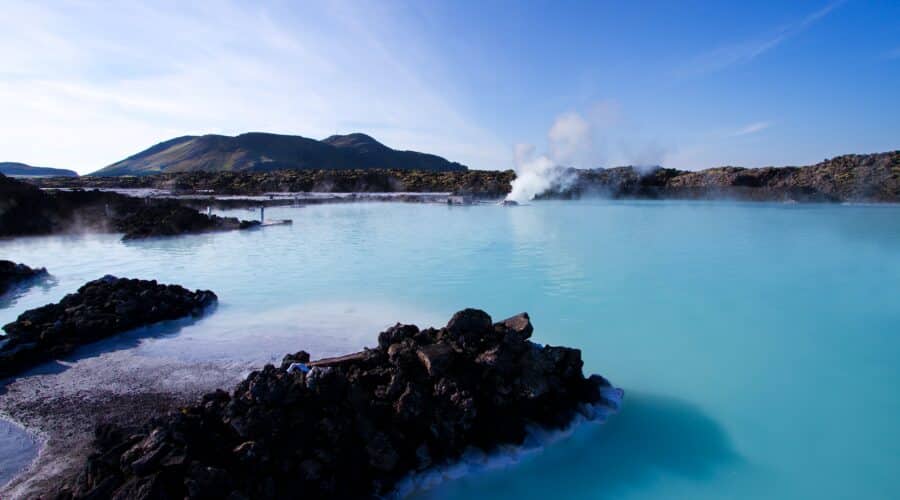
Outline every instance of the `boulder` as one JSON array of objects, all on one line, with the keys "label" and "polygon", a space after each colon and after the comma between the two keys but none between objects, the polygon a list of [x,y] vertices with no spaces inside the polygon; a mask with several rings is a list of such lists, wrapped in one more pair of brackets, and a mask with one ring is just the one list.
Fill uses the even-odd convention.
[{"label": "boulder", "polygon": [[446,344],[432,344],[420,347],[417,351],[417,356],[431,377],[439,377],[445,373],[452,363],[455,353],[454,349],[450,346]]},{"label": "boulder", "polygon": [[501,329],[505,329],[519,335],[524,339],[529,339],[534,331],[528,313],[524,312],[501,321],[497,326],[501,326]]}]

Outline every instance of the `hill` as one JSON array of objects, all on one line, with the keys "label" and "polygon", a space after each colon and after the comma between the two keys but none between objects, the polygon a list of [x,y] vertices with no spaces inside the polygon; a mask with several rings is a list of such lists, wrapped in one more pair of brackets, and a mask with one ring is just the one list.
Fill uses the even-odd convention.
[{"label": "hill", "polygon": [[93,176],[139,176],[162,173],[235,171],[233,172],[261,172],[286,169],[307,170],[388,169],[435,171],[467,171],[465,166],[434,155],[412,151],[397,151],[364,134],[335,135],[321,141],[298,136],[254,132],[235,136],[211,135],[178,137],[161,143],[91,174]]},{"label": "hill", "polygon": [[23,163],[11,162],[0,162],[0,173],[9,176],[15,176],[19,177],[28,176],[54,176],[77,177],[77,173],[71,170],[46,167],[35,167]]}]

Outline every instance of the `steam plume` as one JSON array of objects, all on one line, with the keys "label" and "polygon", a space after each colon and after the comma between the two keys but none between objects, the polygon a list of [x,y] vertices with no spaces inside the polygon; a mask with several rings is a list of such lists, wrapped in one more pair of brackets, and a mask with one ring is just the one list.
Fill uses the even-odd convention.
[{"label": "steam plume", "polygon": [[535,146],[528,144],[516,144],[515,149],[516,178],[511,182],[511,190],[506,199],[521,203],[529,201],[552,188],[565,188],[576,180],[571,170],[560,166],[563,163],[579,161],[587,158],[591,153],[592,142],[591,140],[592,128],[590,123],[577,113],[569,112],[558,116],[548,132],[550,154],[535,156]]},{"label": "steam plume", "polygon": [[[547,133],[548,143],[548,153],[536,155],[534,146],[529,144],[519,144],[515,146],[515,161],[516,179],[511,182],[511,190],[506,199],[521,203],[529,201],[548,191],[565,191],[571,188],[577,180],[577,171],[562,165],[584,168],[591,168],[599,166],[605,141],[598,137],[598,132],[603,131],[605,136],[613,133],[612,126],[620,124],[621,108],[615,100],[599,101],[584,114],[572,111],[557,116]],[[634,139],[617,141],[613,160],[626,162],[643,176],[659,167],[667,153],[666,149],[654,141],[648,141],[635,147]]]}]

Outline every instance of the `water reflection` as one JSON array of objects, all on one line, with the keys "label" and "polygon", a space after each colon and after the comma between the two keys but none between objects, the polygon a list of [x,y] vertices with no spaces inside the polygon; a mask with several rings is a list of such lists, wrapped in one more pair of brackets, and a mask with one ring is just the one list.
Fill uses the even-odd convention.
[{"label": "water reflection", "polygon": [[601,426],[588,425],[580,429],[567,441],[550,446],[541,454],[532,459],[510,468],[461,479],[429,493],[426,497],[436,499],[462,499],[467,497],[550,498],[568,497],[567,492],[592,498],[616,498],[628,491],[652,483],[663,473],[697,481],[710,479],[723,470],[743,463],[722,426],[690,402],[657,395],[627,393],[622,410]]},{"label": "water reflection", "polygon": [[32,287],[37,287],[46,292],[58,284],[58,280],[51,275],[44,275],[19,282],[15,284],[5,293],[0,296],[0,309],[4,309],[15,305],[19,299],[26,295]]}]

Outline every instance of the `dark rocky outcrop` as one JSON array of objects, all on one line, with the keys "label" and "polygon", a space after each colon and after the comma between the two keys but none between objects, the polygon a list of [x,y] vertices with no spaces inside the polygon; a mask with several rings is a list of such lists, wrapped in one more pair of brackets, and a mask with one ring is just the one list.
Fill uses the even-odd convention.
[{"label": "dark rocky outcrop", "polygon": [[200,314],[218,299],[212,291],[190,291],[178,285],[165,285],[152,281],[107,276],[84,284],[76,293],[66,295],[61,301],[24,312],[15,321],[4,326],[6,336],[0,345],[0,378],[14,375],[39,363],[59,358],[70,353],[78,346],[156,322]]},{"label": "dark rocky outcrop", "polygon": [[247,229],[261,225],[259,221],[246,221],[231,217],[210,216],[199,213],[197,210],[168,201],[145,206],[113,218],[113,225],[116,231],[125,233],[123,239],[137,239],[150,237],[169,236],[190,233],[198,233],[218,231]]},{"label": "dark rocky outcrop", "polygon": [[567,174],[559,177],[569,180],[542,196],[546,198],[578,198],[588,196],[598,196],[618,198],[681,199],[730,199],[752,201],[839,202],[850,201],[900,203],[900,151],[883,153],[839,156],[810,166],[800,167],[771,167],[757,168],[723,167],[694,171],[685,171],[663,168],[637,169],[632,167],[586,170],[567,169]]},{"label": "dark rocky outcrop", "polygon": [[89,231],[123,232],[125,239],[250,228],[260,223],[202,214],[173,200],[146,200],[120,194],[95,190],[71,190],[43,191],[30,184],[0,175],[0,236],[17,236]]},{"label": "dark rocky outcrop", "polygon": [[26,265],[16,263],[6,260],[0,260],[0,295],[5,294],[11,288],[16,285],[41,276],[46,276],[47,272],[45,268],[39,268],[33,269]]},{"label": "dark rocky outcrop", "polygon": [[593,411],[590,403],[616,405],[603,397],[610,385],[601,376],[583,377],[580,350],[563,347],[542,346],[528,341],[533,328],[526,314],[495,324],[484,311],[469,309],[456,313],[446,327],[437,329],[398,324],[379,334],[377,347],[356,354],[311,362],[305,351],[286,356],[279,367],[270,365],[249,375],[232,393],[217,391],[178,413],[154,420],[139,430],[106,425],[96,428],[95,451],[75,483],[62,486],[58,498],[311,498],[369,498],[389,493],[406,474],[457,460],[469,446],[490,450],[501,444],[522,443],[529,423],[558,429],[569,424],[576,415]]},{"label": "dark rocky outcrop", "polygon": [[515,177],[514,171],[453,171],[443,172],[391,169],[372,169],[328,170],[316,169],[312,170],[276,170],[264,172],[204,172],[168,173],[136,177],[82,177],[78,179],[54,178],[33,179],[28,181],[44,187],[53,188],[148,188],[170,190],[176,194],[209,193],[231,195],[258,195],[274,192],[323,192],[340,193],[405,192],[447,192],[489,198],[503,197],[508,191],[510,183]]}]

